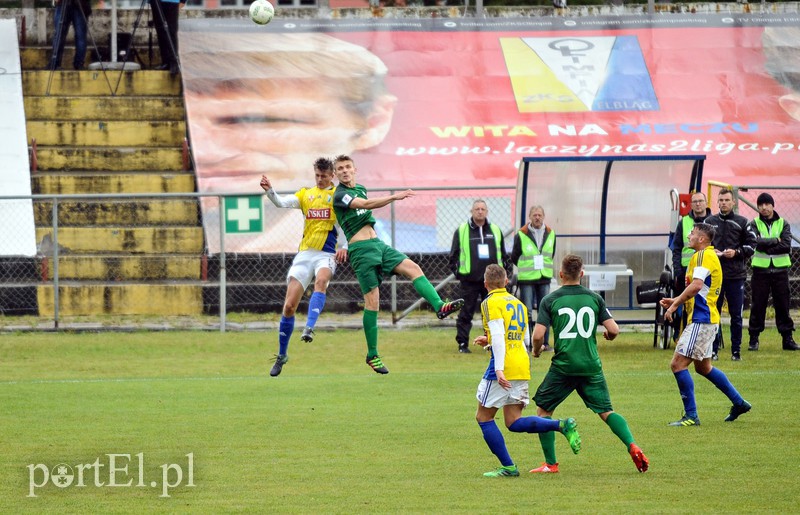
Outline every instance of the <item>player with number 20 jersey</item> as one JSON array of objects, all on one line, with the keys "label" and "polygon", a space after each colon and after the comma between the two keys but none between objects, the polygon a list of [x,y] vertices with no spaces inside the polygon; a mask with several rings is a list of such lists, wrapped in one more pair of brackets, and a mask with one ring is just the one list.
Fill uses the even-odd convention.
[{"label": "player with number 20 jersey", "polygon": [[[488,336],[490,347],[492,342],[489,320],[502,320],[506,332],[505,336],[506,344],[504,362],[505,377],[509,380],[530,380],[530,359],[525,345],[528,335],[528,314],[525,305],[504,288],[491,291],[481,305],[484,332]],[[496,381],[494,353],[492,355],[489,365],[484,375],[484,379]]]},{"label": "player with number 20 jersey", "polygon": [[603,370],[597,349],[596,330],[598,325],[612,318],[603,298],[598,294],[579,285],[561,287],[544,298],[538,312],[538,323],[551,327],[552,332],[556,335],[552,368],[564,374],[586,376],[595,375]]},{"label": "player with number 20 jersey", "polygon": [[[548,327],[554,336],[554,354],[549,371],[538,388],[534,397],[537,407],[537,416],[551,417],[556,408],[575,390],[586,406],[603,420],[626,447],[638,471],[643,473],[648,469],[649,461],[636,443],[626,420],[613,409],[597,348],[596,332],[599,324],[604,327],[604,338],[612,342],[619,334],[619,328],[607,308],[604,299],[581,285],[580,281],[584,274],[582,257],[575,255],[568,255],[563,258],[559,275],[561,279],[562,287],[544,297],[541,302],[533,335],[533,351],[535,358],[541,355],[545,335]],[[539,434],[545,460],[542,466],[532,472],[558,472],[554,440],[545,434]]]}]

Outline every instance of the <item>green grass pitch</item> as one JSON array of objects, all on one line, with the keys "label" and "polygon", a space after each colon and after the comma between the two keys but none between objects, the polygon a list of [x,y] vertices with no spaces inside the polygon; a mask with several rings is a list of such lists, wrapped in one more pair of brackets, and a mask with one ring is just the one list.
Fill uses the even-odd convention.
[{"label": "green grass pitch", "polygon": [[[497,466],[475,421],[475,389],[489,358],[481,351],[457,354],[453,329],[382,329],[380,349],[391,374],[379,377],[364,364],[364,337],[360,330],[318,331],[314,343],[302,343],[296,331],[290,349],[290,360],[279,378],[267,376],[277,344],[275,332],[254,333],[155,332],[80,334],[5,334],[0,337],[0,512],[11,513],[289,512],[302,513],[398,512],[402,513],[663,512],[796,512],[800,449],[800,353],[782,352],[776,331],[764,333],[760,352],[743,352],[743,362],[731,363],[727,347],[717,364],[755,407],[733,424],[723,422],[730,403],[710,383],[694,374],[701,427],[675,428],[665,425],[681,416],[682,406],[669,365],[671,351],[653,350],[649,334],[624,332],[617,341],[599,345],[615,409],[624,416],[652,464],[648,473],[638,474],[625,449],[608,428],[573,395],[555,414],[577,417],[583,441],[582,453],[573,456],[562,436],[556,436],[561,473],[543,476],[526,473],[543,461],[537,435],[510,434],[497,417],[513,458],[523,472],[520,478],[486,479],[481,474]],[[546,372],[550,355],[533,361],[532,393]],[[57,464],[67,464],[74,477],[68,487],[53,485],[58,475]],[[109,486],[109,454],[116,456],[115,486]],[[84,486],[75,486],[81,466]]]}]

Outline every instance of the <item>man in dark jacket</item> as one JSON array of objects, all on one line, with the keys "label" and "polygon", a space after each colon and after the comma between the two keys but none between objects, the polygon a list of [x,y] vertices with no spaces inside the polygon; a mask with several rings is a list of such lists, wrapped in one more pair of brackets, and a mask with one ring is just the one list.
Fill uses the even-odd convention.
[{"label": "man in dark jacket", "polygon": [[757,351],[759,347],[759,335],[764,329],[766,311],[770,293],[772,293],[777,328],[782,337],[782,346],[784,350],[796,351],[800,349],[792,336],[794,325],[790,313],[790,299],[789,272],[791,265],[791,232],[789,224],[774,211],[774,199],[769,193],[761,193],[756,200],[760,216],[751,222],[751,228],[757,235],[754,256],[752,262],[753,273],[751,281],[752,296],[751,311],[749,322],[749,351]]},{"label": "man in dark jacket", "polygon": [[[744,298],[744,286],[747,276],[747,264],[755,249],[756,237],[746,218],[734,212],[733,192],[726,188],[720,191],[718,195],[719,214],[708,217],[704,222],[714,227],[716,231],[713,246],[720,260],[723,273],[722,288],[717,303],[717,308],[721,311],[724,301],[727,300],[730,319],[731,360],[741,361],[740,350],[742,339],[742,313]],[[718,350],[720,345],[722,332],[720,327],[713,345],[713,359],[718,359]]]},{"label": "man in dark jacket", "polygon": [[484,284],[484,271],[489,264],[500,264],[510,276],[511,266],[505,246],[502,232],[498,226],[489,222],[487,218],[488,208],[485,201],[480,199],[473,202],[470,219],[460,225],[454,233],[449,260],[450,269],[461,283],[461,296],[465,302],[458,316],[456,339],[460,353],[470,353],[469,346],[473,315],[479,303],[487,294]]}]

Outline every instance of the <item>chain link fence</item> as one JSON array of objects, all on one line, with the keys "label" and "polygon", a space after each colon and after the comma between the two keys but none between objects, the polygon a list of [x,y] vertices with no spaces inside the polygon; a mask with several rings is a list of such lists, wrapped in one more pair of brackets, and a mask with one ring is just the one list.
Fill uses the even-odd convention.
[{"label": "chain link fence", "polygon": [[[237,312],[259,313],[280,312],[284,301],[286,277],[302,235],[303,217],[298,209],[278,209],[262,196],[255,197],[261,206],[263,226],[257,233],[231,233],[226,211],[219,208],[222,197],[196,194],[164,194],[156,195],[40,195],[0,198],[0,208],[12,202],[32,202],[36,230],[4,231],[4,237],[13,244],[0,259],[0,313],[4,316],[31,316],[57,322],[84,317],[147,316],[158,320],[173,317],[204,315],[219,316],[224,323],[225,314]],[[440,293],[445,299],[456,296],[457,283],[445,281],[450,274],[448,260],[453,233],[460,223],[468,219],[473,200],[481,197],[489,204],[489,218],[507,232],[512,231],[514,187],[478,189],[419,190],[415,196],[374,211],[378,235],[417,262],[435,285],[443,282]],[[326,311],[355,312],[361,309],[363,298],[349,263],[340,265],[330,286]],[[381,309],[397,311],[412,305],[419,299],[410,282],[398,277],[381,286]],[[36,248],[30,255],[15,253],[14,248]],[[388,195],[394,190],[373,190],[370,197]],[[303,313],[311,293],[310,288],[299,309]]]},{"label": "chain link fence", "polygon": [[[442,298],[456,298],[458,291],[458,282],[448,280],[451,274],[448,262],[453,235],[459,224],[468,219],[473,200],[483,198],[489,206],[489,220],[497,224],[507,233],[513,229],[513,186],[479,189],[415,189],[416,195],[372,212],[377,221],[375,228],[379,237],[417,262],[434,285],[439,285]],[[265,225],[263,233],[256,235],[225,235],[224,262],[227,287],[225,291],[227,312],[279,312],[284,302],[286,277],[302,234],[303,218],[299,211],[275,208],[269,201],[263,204]],[[326,310],[347,313],[359,311],[363,306],[363,297],[349,262],[338,266],[328,290]],[[396,312],[413,305],[419,298],[410,281],[397,276],[380,286],[381,309]],[[215,253],[208,257],[208,278],[218,278],[221,264],[220,254]],[[271,248],[282,252],[255,253],[251,251],[265,234]],[[219,234],[220,218],[206,217],[206,235]],[[220,305],[219,295],[212,292],[207,306],[211,313],[217,313]],[[368,191],[371,198],[387,195],[399,190],[375,190]],[[304,311],[311,293],[309,288],[298,310]],[[217,242],[211,242],[210,248],[218,248]],[[431,309],[426,303],[421,309]]]},{"label": "chain link fence", "polygon": [[[800,308],[800,187],[784,187],[764,185],[755,185],[749,186],[741,185],[737,186],[710,181],[708,191],[708,201],[713,213],[717,213],[717,195],[722,188],[732,189],[736,203],[735,209],[737,213],[751,220],[759,216],[756,204],[756,200],[759,194],[766,192],[772,195],[775,201],[775,212],[791,225],[792,237],[791,266],[789,274],[790,278],[791,306],[794,309]],[[751,296],[749,276],[745,286],[745,307],[749,309]]]},{"label": "chain link fence", "polygon": [[[0,314],[5,317],[32,316],[40,323],[94,319],[141,315],[157,323],[183,317],[204,316],[219,317],[223,330],[227,313],[279,313],[284,303],[286,276],[302,234],[303,218],[299,210],[275,208],[265,197],[255,197],[262,210],[263,228],[255,233],[232,233],[219,209],[220,197],[197,194],[164,194],[156,195],[35,195],[31,197],[0,199],[0,212],[12,202],[32,202],[36,234],[11,222],[4,232],[5,245],[0,260]],[[444,298],[457,298],[459,285],[451,276],[449,254],[454,232],[469,216],[474,199],[485,199],[489,208],[488,219],[502,228],[509,252],[519,223],[514,214],[515,187],[416,189],[416,195],[374,211],[378,235],[417,262]],[[667,233],[643,244],[642,238],[616,237],[608,239],[607,262],[623,264],[633,276],[619,276],[616,290],[604,292],[610,307],[631,307],[631,284],[657,279],[664,265]],[[737,187],[738,211],[749,218],[755,217],[755,199],[761,191],[769,191],[776,199],[776,209],[796,230],[800,225],[800,188]],[[349,262],[339,266],[328,290],[327,312],[356,313],[363,307],[363,298]],[[381,308],[399,314],[406,310],[431,308],[418,297],[411,283],[398,276],[380,286]],[[556,262],[568,251],[582,254],[587,265],[598,262],[591,238],[578,238],[559,235]],[[800,303],[800,245],[796,235],[791,274],[793,308]],[[373,199],[397,190],[370,190]],[[310,288],[298,309],[301,314],[307,309]],[[14,254],[13,247],[36,249],[28,254]],[[546,221],[559,232],[558,219]],[[710,200],[718,189],[710,188]]]}]

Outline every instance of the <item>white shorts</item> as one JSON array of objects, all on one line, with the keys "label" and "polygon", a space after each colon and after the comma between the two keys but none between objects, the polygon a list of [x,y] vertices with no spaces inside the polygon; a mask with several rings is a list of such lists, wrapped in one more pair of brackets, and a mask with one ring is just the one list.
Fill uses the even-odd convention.
[{"label": "white shorts", "polygon": [[502,387],[497,380],[492,380],[482,379],[478,386],[476,396],[479,403],[483,406],[489,408],[500,408],[506,405],[521,404],[525,407],[529,404],[529,384],[527,380],[510,380],[511,387],[508,391]]},{"label": "white shorts", "polygon": [[711,357],[713,352],[713,345],[718,329],[718,324],[694,323],[690,323],[686,327],[681,335],[675,350],[676,353],[694,360],[700,361]]},{"label": "white shorts", "polygon": [[335,254],[317,250],[305,250],[298,253],[295,257],[289,270],[287,277],[287,283],[290,278],[294,278],[302,284],[304,290],[306,289],[320,269],[327,268],[331,270],[331,277],[335,273],[336,265]]}]

